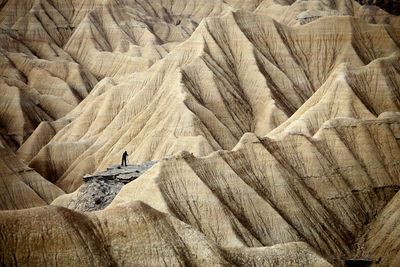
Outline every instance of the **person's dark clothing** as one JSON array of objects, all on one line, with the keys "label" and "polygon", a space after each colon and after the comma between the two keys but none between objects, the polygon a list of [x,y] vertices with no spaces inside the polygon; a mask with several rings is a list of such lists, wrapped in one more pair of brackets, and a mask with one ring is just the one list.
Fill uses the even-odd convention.
[{"label": "person's dark clothing", "polygon": [[122,159],[121,166],[127,166],[126,159],[128,155],[127,151],[125,151],[122,156]]}]

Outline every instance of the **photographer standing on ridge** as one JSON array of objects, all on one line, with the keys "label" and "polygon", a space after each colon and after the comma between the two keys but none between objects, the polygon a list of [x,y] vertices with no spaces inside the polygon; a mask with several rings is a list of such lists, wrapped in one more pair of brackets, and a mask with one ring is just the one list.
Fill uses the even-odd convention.
[{"label": "photographer standing on ridge", "polygon": [[122,156],[122,159],[121,166],[127,166],[126,159],[128,155],[127,151],[125,151]]}]

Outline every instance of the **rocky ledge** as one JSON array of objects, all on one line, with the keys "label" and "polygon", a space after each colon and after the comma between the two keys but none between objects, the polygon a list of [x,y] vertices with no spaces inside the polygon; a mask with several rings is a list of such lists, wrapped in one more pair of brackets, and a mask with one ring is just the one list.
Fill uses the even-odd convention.
[{"label": "rocky ledge", "polygon": [[136,165],[131,165],[125,166],[115,165],[108,167],[106,171],[101,172],[90,175],[90,174],[83,176],[83,182],[88,183],[93,181],[113,181],[124,184],[128,183],[136,179],[156,163],[156,161],[147,162],[142,164]]},{"label": "rocky ledge", "polygon": [[71,209],[87,212],[101,210],[107,207],[112,201],[124,185],[138,178],[139,177],[156,163],[156,160],[138,165],[130,165],[122,167],[119,165],[115,165],[108,167],[106,171],[104,171],[90,175],[88,174],[83,177],[84,184],[76,191],[76,196],[70,200],[75,203],[68,203]]}]

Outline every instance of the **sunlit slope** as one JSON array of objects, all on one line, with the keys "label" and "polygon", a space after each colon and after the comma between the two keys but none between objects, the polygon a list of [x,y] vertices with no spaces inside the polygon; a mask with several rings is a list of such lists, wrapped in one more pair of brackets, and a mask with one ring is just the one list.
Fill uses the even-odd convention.
[{"label": "sunlit slope", "polygon": [[395,266],[400,264],[400,257],[398,252],[400,249],[399,234],[398,226],[400,222],[400,193],[398,192],[387,205],[383,211],[377,216],[376,220],[371,223],[368,227],[366,233],[359,238],[359,247],[364,247],[366,250],[358,250],[359,255],[373,255],[373,258],[377,260],[378,263],[382,265]]},{"label": "sunlit slope", "polygon": [[327,120],[338,117],[344,117],[362,119],[372,119],[377,117],[384,112],[399,111],[400,105],[399,89],[400,81],[400,55],[398,52],[391,56],[375,60],[365,66],[350,69],[348,65],[344,65],[338,68],[334,72],[310,99],[303,104],[290,118],[267,135],[275,137],[287,134],[304,134],[308,136],[313,136],[323,124]]},{"label": "sunlit slope", "polygon": [[206,0],[185,2],[179,1],[136,1],[132,0],[120,1],[91,0],[79,1],[68,0],[64,1],[55,0],[21,1],[11,0],[5,2],[0,11],[0,60],[2,64],[0,71],[1,75],[0,82],[2,107],[0,113],[1,134],[5,144],[14,150],[18,149],[42,121],[51,121],[61,118],[74,108],[90,91],[100,78],[145,70],[168,53],[174,46],[190,37],[200,21],[205,17],[225,14],[233,8],[225,4]]},{"label": "sunlit slope", "polygon": [[79,102],[87,96],[91,89],[97,82],[93,75],[85,69],[75,63],[66,61],[49,61],[21,53],[6,52],[3,49],[0,53],[0,58],[3,62],[2,75],[0,78],[0,100],[2,104],[0,108],[0,126],[2,130],[1,134],[9,147],[16,150],[23,143],[42,121],[50,121],[58,119],[62,117],[76,107]]},{"label": "sunlit slope", "polygon": [[[70,36],[76,23],[80,22],[78,13],[79,8],[73,5],[72,1],[17,1],[11,0],[6,2],[0,11],[0,59],[1,63],[0,96],[2,104],[0,114],[1,135],[7,145],[14,150],[18,149],[38,125],[43,121],[51,121],[60,118],[73,109],[90,91],[98,81],[89,70],[76,63],[62,47]],[[95,5],[82,3],[81,8],[87,8],[86,13]]]},{"label": "sunlit slope", "polygon": [[9,150],[3,147],[0,147],[0,210],[4,210],[23,209],[40,206],[44,206],[49,204],[57,197],[65,193],[62,190],[42,177],[36,172],[27,166]]},{"label": "sunlit slope", "polygon": [[177,44],[189,38],[202,19],[209,16],[221,16],[233,8],[223,3],[207,0],[201,0],[179,1],[175,0],[161,1],[141,1],[125,0],[123,1],[108,1],[103,5],[89,13],[81,22],[65,46],[65,50],[77,61],[90,69],[93,74],[99,78],[125,74],[145,70],[155,62],[164,57]]},{"label": "sunlit slope", "polygon": [[[244,133],[253,132],[260,136],[265,135],[291,117],[291,128],[312,136],[325,120],[345,116],[360,119],[371,119],[386,111],[399,111],[398,49],[399,30],[390,26],[372,25],[361,20],[349,17],[338,17],[321,19],[301,27],[291,28],[264,17],[244,12],[235,12],[220,18],[210,18],[203,21],[189,40],[180,45],[147,71],[113,79],[108,78],[99,83],[92,92],[71,114],[80,114],[73,122],[64,128],[36,155],[32,153],[30,165],[46,177],[57,177],[59,186],[68,191],[72,191],[80,185],[80,176],[119,162],[121,153],[126,150],[130,153],[129,162],[141,162],[161,158],[183,150],[191,151],[196,155],[206,155],[217,149],[232,149]],[[336,112],[341,98],[350,103],[340,112]],[[310,122],[295,119],[305,112]],[[373,95],[379,92],[379,101],[371,106]],[[320,111],[312,112],[316,101],[321,103]],[[28,145],[22,153],[30,154]],[[50,154],[61,154],[55,160]],[[362,78],[372,72],[373,77]]]},{"label": "sunlit slope", "polygon": [[[138,179],[125,186],[117,196],[111,206],[133,200],[141,200],[155,208],[171,214],[201,231],[210,239],[223,246],[240,246],[259,247],[302,240],[307,242],[331,262],[353,258],[359,252],[354,244],[363,233],[367,224],[373,221],[400,188],[400,153],[399,140],[400,134],[399,113],[384,118],[371,120],[339,119],[330,120],[311,138],[304,135],[288,135],[282,139],[258,138],[253,134],[246,134],[234,151],[218,151],[206,157],[194,157],[188,153],[184,153],[171,159],[164,160]],[[396,231],[393,225],[399,213],[389,214],[387,210],[393,210],[396,197],[382,213],[391,218],[382,230],[375,224],[386,224],[385,219],[374,222],[368,234],[368,248],[359,250],[363,252],[363,257],[378,260],[380,254],[384,258],[384,262],[391,262],[390,258],[396,255]],[[391,236],[382,248],[374,239],[380,230]],[[393,248],[386,255],[382,255],[384,248]]]},{"label": "sunlit slope", "polygon": [[280,0],[263,0],[254,11],[254,13],[267,15],[284,24],[292,26],[306,24],[324,17],[337,16],[353,16],[364,20],[369,23],[376,24],[389,24],[395,26],[400,26],[400,17],[392,15],[374,5],[360,5],[357,1],[351,0],[335,0],[313,1]]},{"label": "sunlit slope", "polygon": [[[26,0],[0,1],[0,147],[0,166],[1,198],[0,213],[0,262],[4,265],[134,265],[315,266],[344,265],[345,259],[371,260],[373,265],[399,265],[399,252],[400,126],[400,20],[372,5],[362,6],[351,0],[298,1],[292,0],[188,0]],[[90,213],[82,213],[46,204],[70,206],[84,174],[103,170],[110,165],[119,164],[123,151],[128,151],[128,164],[156,160],[160,161],[137,179],[125,186],[106,210]]]},{"label": "sunlit slope", "polygon": [[330,264],[320,256],[308,245],[302,242],[285,244],[273,247],[241,250],[229,249],[224,250],[218,246],[192,227],[167,214],[162,213],[141,202],[137,201],[118,206],[102,211],[90,213],[79,213],[64,208],[51,206],[20,211],[14,211],[0,212],[0,228],[2,235],[0,246],[2,253],[0,260],[3,265],[41,265],[45,264],[56,265],[113,266],[130,266],[134,265],[147,266],[172,266],[176,265],[199,266],[245,266],[249,262],[261,266],[272,266],[276,264],[289,264],[315,266],[330,266]]}]

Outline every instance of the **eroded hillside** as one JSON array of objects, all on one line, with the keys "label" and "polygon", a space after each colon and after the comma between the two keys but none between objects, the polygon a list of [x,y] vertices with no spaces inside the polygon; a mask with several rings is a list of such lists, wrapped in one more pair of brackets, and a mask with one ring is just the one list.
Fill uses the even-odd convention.
[{"label": "eroded hillside", "polygon": [[[204,20],[191,37],[146,71],[117,78],[107,78],[98,83],[91,93],[69,116],[80,115],[60,131],[39,151],[26,145],[16,153],[27,156],[30,165],[46,178],[57,179],[57,184],[67,191],[74,191],[81,183],[80,177],[118,162],[123,151],[127,150],[133,163],[156,160],[183,150],[191,151],[196,155],[206,155],[218,149],[232,149],[244,133],[251,132],[261,136],[282,131],[302,132],[311,136],[317,131],[324,121],[337,117],[351,117],[359,119],[371,119],[386,111],[399,111],[399,96],[396,90],[400,85],[398,60],[399,56],[399,29],[391,26],[371,25],[359,19],[348,17],[325,18],[300,27],[293,28],[282,25],[273,20],[245,12],[238,11],[224,16]],[[370,103],[378,88],[381,93],[379,98]],[[30,137],[43,134],[39,131]]]},{"label": "eroded hillside", "polygon": [[[0,215],[0,261],[6,265],[64,265],[162,265],[315,266],[344,265],[347,260],[363,260],[374,265],[399,265],[398,244],[400,167],[400,19],[374,5],[362,5],[352,0],[297,1],[293,0],[187,0],[66,0],[0,0],[0,157],[2,203]],[[107,196],[107,204],[122,187],[110,206],[100,211],[84,213],[78,211],[77,196],[90,191],[90,199],[96,199],[95,190],[84,191],[82,176],[98,172],[119,163],[124,150],[129,153],[128,164],[160,161],[134,181],[111,189],[113,196]]]}]

